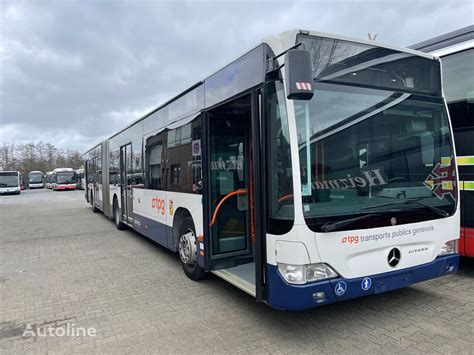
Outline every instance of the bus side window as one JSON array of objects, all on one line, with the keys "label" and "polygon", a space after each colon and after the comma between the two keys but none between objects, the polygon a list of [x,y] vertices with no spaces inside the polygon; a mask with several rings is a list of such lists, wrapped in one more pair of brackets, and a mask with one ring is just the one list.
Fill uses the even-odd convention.
[{"label": "bus side window", "polygon": [[146,152],[147,156],[147,186],[146,188],[150,189],[159,190],[163,189],[162,178],[162,158],[163,146],[161,142],[150,147],[148,147]]},{"label": "bus side window", "polygon": [[201,117],[197,116],[191,121],[179,127],[167,131],[166,156],[166,165],[161,168],[167,171],[163,176],[163,178],[167,178],[167,189],[171,191],[189,193],[202,194],[201,150]]}]

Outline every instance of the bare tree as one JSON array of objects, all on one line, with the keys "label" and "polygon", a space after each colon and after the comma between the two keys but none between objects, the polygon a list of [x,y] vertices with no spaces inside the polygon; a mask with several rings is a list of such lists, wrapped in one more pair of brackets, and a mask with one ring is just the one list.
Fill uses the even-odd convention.
[{"label": "bare tree", "polygon": [[50,171],[58,167],[70,167],[74,169],[80,169],[83,165],[82,154],[77,151],[69,149],[65,150],[61,150],[55,147],[54,144],[41,142],[37,143],[15,144],[3,142],[0,148],[0,168],[4,170],[15,170],[19,171],[25,176],[31,171],[37,170],[45,172]]}]

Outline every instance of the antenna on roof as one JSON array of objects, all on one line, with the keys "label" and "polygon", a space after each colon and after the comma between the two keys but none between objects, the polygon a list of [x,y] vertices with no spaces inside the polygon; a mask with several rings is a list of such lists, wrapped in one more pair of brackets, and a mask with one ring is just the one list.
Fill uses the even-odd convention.
[{"label": "antenna on roof", "polygon": [[375,34],[367,33],[368,37],[369,40],[374,41],[376,40],[377,36],[377,34]]}]

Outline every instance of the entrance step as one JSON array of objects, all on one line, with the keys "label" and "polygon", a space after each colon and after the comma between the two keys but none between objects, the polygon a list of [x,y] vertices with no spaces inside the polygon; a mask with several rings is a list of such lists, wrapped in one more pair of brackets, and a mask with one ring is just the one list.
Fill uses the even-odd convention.
[{"label": "entrance step", "polygon": [[215,270],[212,271],[215,275],[221,278],[254,297],[256,296],[255,277],[255,263],[249,263],[240,265],[225,269]]}]

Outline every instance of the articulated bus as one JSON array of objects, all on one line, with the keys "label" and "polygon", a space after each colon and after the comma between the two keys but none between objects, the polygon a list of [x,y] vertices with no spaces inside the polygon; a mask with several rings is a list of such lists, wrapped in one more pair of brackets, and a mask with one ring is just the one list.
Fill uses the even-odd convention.
[{"label": "articulated bus", "polygon": [[28,173],[28,185],[29,189],[42,188],[43,188],[43,178],[44,174],[40,171],[32,171]]},{"label": "articulated bus", "polygon": [[457,157],[457,163],[459,171],[460,187],[461,223],[461,234],[459,244],[459,251],[461,255],[474,257],[474,123],[474,25],[472,25],[414,45],[411,48],[434,54],[442,59],[443,86],[453,128]]},{"label": "articulated bus", "polygon": [[17,171],[0,171],[0,194],[4,195],[9,194],[15,194],[19,195],[21,192],[20,173]]},{"label": "articulated bus", "polygon": [[77,176],[75,171],[71,168],[57,168],[53,170],[51,181],[52,179],[52,188],[54,191],[63,190],[75,190],[77,182]]},{"label": "articulated bus", "polygon": [[451,127],[441,87],[440,61],[431,55],[416,51],[323,33],[295,30],[271,36],[234,61],[94,147],[85,153],[86,197],[95,212],[101,211],[115,222],[118,229],[129,228],[178,253],[185,274],[192,280],[198,280],[212,273],[275,308],[290,310],[303,309],[392,290],[458,271],[458,246],[460,222],[457,173]]}]

